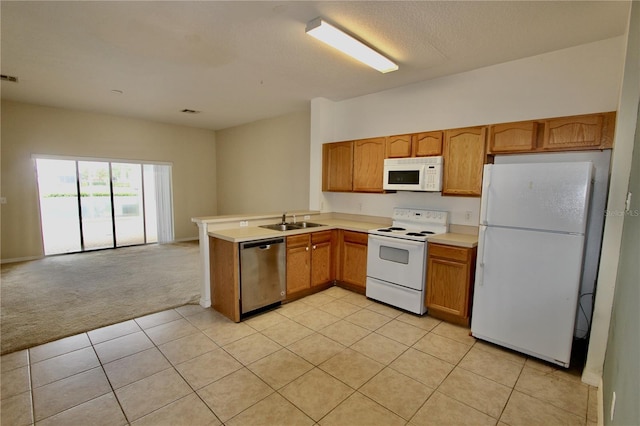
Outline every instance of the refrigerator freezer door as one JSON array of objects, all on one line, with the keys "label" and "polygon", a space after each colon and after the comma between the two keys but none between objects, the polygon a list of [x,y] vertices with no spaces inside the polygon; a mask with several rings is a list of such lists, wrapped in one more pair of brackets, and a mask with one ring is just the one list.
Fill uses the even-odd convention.
[{"label": "refrigerator freezer door", "polygon": [[580,280],[584,237],[580,235],[572,235],[503,228],[481,227],[471,329],[474,336],[566,367],[569,364]]},{"label": "refrigerator freezer door", "polygon": [[571,163],[547,163],[486,165],[484,171],[480,224],[581,234],[585,233],[593,169],[592,162],[573,162]]}]

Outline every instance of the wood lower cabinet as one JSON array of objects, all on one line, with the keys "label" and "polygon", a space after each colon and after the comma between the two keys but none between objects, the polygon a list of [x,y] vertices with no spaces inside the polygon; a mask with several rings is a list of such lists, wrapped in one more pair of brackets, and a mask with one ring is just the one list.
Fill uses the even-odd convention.
[{"label": "wood lower cabinet", "polygon": [[358,140],[354,141],[353,156],[353,192],[383,192],[383,170],[386,147],[386,137]]},{"label": "wood lower cabinet", "polygon": [[349,192],[353,190],[353,154],[354,142],[337,142],[323,145],[323,158],[322,191]]},{"label": "wood lower cabinet", "polygon": [[366,285],[368,233],[348,231],[340,231],[339,244],[339,256],[337,278],[339,282],[349,288],[359,292],[364,293]]},{"label": "wood lower cabinet", "polygon": [[471,307],[476,256],[476,248],[468,248],[429,243],[428,247],[427,284],[425,305],[426,305],[430,316],[466,326],[470,324]]},{"label": "wood lower cabinet", "polygon": [[483,169],[485,160],[486,127],[473,127],[445,131],[443,159],[444,163],[442,195],[473,196],[481,196]]},{"label": "wood lower cabinet", "polygon": [[286,251],[287,261],[286,265],[287,297],[308,293],[310,289],[331,283],[335,280],[335,269],[333,260],[334,254],[333,244],[335,231],[321,231],[319,232],[296,235],[287,237],[286,242]]},{"label": "wood lower cabinet", "polygon": [[212,303],[212,308],[221,313],[230,319],[236,322],[240,322],[239,265],[239,248],[237,243],[230,242],[217,238],[209,237],[210,286]]},{"label": "wood lower cabinet", "polygon": [[290,236],[286,238],[286,278],[287,296],[309,289],[311,280],[311,260],[310,245],[311,237],[309,233],[300,235]]},{"label": "wood lower cabinet", "polygon": [[334,243],[336,231],[323,231],[311,233],[311,287],[317,287],[335,281],[335,264],[333,260],[334,256]]}]

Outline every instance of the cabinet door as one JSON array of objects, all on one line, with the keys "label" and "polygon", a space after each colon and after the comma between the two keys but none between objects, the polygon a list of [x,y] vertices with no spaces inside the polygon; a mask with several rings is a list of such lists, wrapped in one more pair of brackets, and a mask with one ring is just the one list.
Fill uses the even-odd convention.
[{"label": "cabinet door", "polygon": [[432,309],[436,309],[449,314],[461,317],[467,317],[467,287],[468,265],[460,262],[444,259],[428,257],[428,271],[426,303],[427,308]]},{"label": "cabinet door", "polygon": [[383,192],[383,169],[386,147],[386,138],[374,138],[354,141],[354,149],[353,156],[354,160],[353,167],[353,191],[360,192]]},{"label": "cabinet door", "polygon": [[348,231],[344,231],[343,236],[343,240],[341,250],[341,281],[361,287],[365,289],[366,283],[367,255],[367,242],[368,235],[365,233],[361,233]]},{"label": "cabinet door", "polygon": [[386,144],[386,158],[400,158],[411,157],[412,153],[412,135],[396,135],[387,137]]},{"label": "cabinet door", "polygon": [[347,192],[352,191],[353,160],[353,142],[339,142],[335,143],[323,144],[323,171],[322,190],[326,191]]},{"label": "cabinet door", "polygon": [[536,148],[536,144],[538,133],[538,122],[532,121],[508,123],[493,125],[490,128],[489,143],[489,153],[533,152]]},{"label": "cabinet door", "polygon": [[309,234],[305,234],[287,237],[286,281],[287,291],[288,295],[310,288],[311,256],[309,244],[310,240]]},{"label": "cabinet door", "polygon": [[312,234],[311,257],[311,286],[318,286],[333,281],[334,275],[332,265],[332,259],[333,255],[332,244],[331,231],[325,231]]},{"label": "cabinet door", "polygon": [[590,148],[599,148],[601,144],[601,140],[603,132],[604,118],[604,114],[593,114],[587,115],[548,120],[545,121],[545,128],[542,146],[542,150],[568,150]]},{"label": "cabinet door", "polygon": [[414,136],[412,156],[418,157],[427,156],[438,156],[442,155],[442,145],[443,133],[440,131],[419,133]]},{"label": "cabinet door", "polygon": [[445,131],[444,154],[443,190],[442,195],[456,195],[481,196],[483,166],[485,158],[486,127],[469,128],[449,130]]}]

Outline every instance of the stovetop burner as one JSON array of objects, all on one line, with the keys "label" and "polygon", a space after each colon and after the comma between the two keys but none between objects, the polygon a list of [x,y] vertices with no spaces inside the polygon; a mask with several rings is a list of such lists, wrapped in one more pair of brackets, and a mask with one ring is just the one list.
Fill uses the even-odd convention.
[{"label": "stovetop burner", "polygon": [[369,233],[374,234],[391,236],[397,238],[409,239],[419,241],[426,241],[428,236],[436,234],[445,233],[448,231],[448,213],[440,211],[395,208],[393,215],[393,222],[391,226],[384,228],[370,230]]}]

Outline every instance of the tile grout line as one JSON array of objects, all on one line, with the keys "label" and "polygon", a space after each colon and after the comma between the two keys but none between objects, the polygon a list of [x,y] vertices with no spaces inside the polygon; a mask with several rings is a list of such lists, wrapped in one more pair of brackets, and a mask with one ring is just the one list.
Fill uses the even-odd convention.
[{"label": "tile grout line", "polygon": [[35,402],[34,387],[32,374],[31,367],[31,353],[30,349],[27,349],[27,364],[30,388],[31,404],[31,413],[33,425],[37,424],[36,423],[35,410]]},{"label": "tile grout line", "polygon": [[[172,369],[176,372],[187,385],[203,404],[207,407],[218,421],[222,424],[223,423],[215,412],[209,406],[202,398],[198,392],[180,372],[177,368],[167,357],[151,337],[147,334],[146,329],[144,329],[138,324],[145,335],[151,341],[154,346],[163,357],[169,364]],[[178,311],[174,307],[173,310],[195,328],[199,332],[206,336],[206,337],[210,339],[204,332],[189,321],[187,317],[183,315]],[[172,404],[186,397],[184,396],[168,403],[144,415],[140,419]],[[178,338],[164,343],[168,343],[180,339]],[[216,342],[212,342],[218,346],[221,350],[221,348]],[[213,350],[200,355],[199,356],[203,355],[207,353],[213,352]],[[192,358],[190,359],[183,362],[186,362],[196,358]],[[169,368],[166,369],[161,371],[169,370]],[[144,380],[145,379],[141,379],[137,381]],[[163,323],[166,324],[168,323]],[[161,325],[163,324],[158,324]],[[154,327],[149,327],[152,328]]]},{"label": "tile grout line", "polygon": [[91,346],[103,372],[116,401],[128,425],[132,424],[131,423],[123,407],[119,397],[116,393],[112,383],[104,367],[104,364],[100,358],[96,350],[93,342],[89,336],[87,331],[87,337],[91,344]]}]

